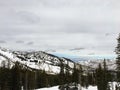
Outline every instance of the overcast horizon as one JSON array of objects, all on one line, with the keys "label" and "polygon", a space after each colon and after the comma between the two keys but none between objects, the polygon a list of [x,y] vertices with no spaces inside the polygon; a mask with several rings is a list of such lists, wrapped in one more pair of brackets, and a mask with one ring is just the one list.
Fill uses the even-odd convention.
[{"label": "overcast horizon", "polygon": [[64,0],[0,0],[0,47],[6,48],[14,50],[35,50],[39,51],[40,50],[45,51],[50,53],[59,54],[57,53],[63,54],[80,56],[81,55],[115,55],[115,48],[117,45],[117,40],[116,40],[120,32],[120,17],[119,19],[120,13],[120,1],[118,0]]}]

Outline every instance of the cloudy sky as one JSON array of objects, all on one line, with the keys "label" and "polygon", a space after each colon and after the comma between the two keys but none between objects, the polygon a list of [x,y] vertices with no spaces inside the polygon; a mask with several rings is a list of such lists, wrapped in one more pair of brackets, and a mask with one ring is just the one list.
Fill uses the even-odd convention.
[{"label": "cloudy sky", "polygon": [[120,0],[0,0],[0,46],[6,48],[17,50],[42,50],[47,52],[56,53],[66,54],[73,55],[71,54],[78,55],[112,55],[114,54],[114,50],[117,44],[116,37],[117,39],[118,34],[120,31]]}]

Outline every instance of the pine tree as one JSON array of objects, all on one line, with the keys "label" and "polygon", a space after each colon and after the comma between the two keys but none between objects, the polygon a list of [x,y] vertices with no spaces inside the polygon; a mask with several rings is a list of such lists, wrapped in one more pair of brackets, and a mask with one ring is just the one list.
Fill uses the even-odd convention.
[{"label": "pine tree", "polygon": [[20,77],[20,66],[18,61],[17,63],[16,61],[15,66],[13,66],[12,71],[12,80],[13,78],[12,83],[12,90],[21,90],[21,85],[20,80],[21,82]]},{"label": "pine tree", "polygon": [[116,59],[117,69],[116,67],[117,71],[117,79],[118,81],[116,82],[120,83],[120,33],[117,40],[118,42],[118,43],[115,51],[117,55],[117,61]]},{"label": "pine tree", "polygon": [[76,64],[74,62],[74,67],[72,75],[72,82],[77,83],[79,82],[79,71],[76,67]]},{"label": "pine tree", "polygon": [[83,70],[81,65],[79,65],[78,76],[79,81],[78,79],[78,81],[80,85],[79,89],[80,87],[80,90],[82,90],[82,78]]},{"label": "pine tree", "polygon": [[34,90],[35,86],[35,73],[32,71],[28,71],[28,90]]},{"label": "pine tree", "polygon": [[65,68],[65,83],[69,84],[71,80],[70,79],[70,73],[69,71],[70,69],[68,60]]},{"label": "pine tree", "polygon": [[104,90],[107,90],[109,88],[108,81],[108,69],[106,64],[106,60],[104,58],[103,65],[103,84],[104,82],[103,86]]},{"label": "pine tree", "polygon": [[96,70],[96,74],[97,82],[97,86],[98,90],[104,90],[103,87],[103,76],[102,78],[103,73],[102,68],[100,63],[99,66]]},{"label": "pine tree", "polygon": [[105,59],[103,63],[103,69],[100,63],[99,66],[97,70],[96,71],[97,84],[98,90],[105,90],[109,89],[108,78],[108,71],[106,63]]},{"label": "pine tree", "polygon": [[6,68],[6,62],[2,62],[2,66],[1,64],[2,67],[0,69],[0,90],[10,90],[11,86],[11,76],[10,69],[8,68]]},{"label": "pine tree", "polygon": [[60,70],[59,77],[60,81],[59,81],[61,85],[65,84],[65,81],[62,79],[65,77],[64,68],[65,68],[62,60],[60,62]]}]

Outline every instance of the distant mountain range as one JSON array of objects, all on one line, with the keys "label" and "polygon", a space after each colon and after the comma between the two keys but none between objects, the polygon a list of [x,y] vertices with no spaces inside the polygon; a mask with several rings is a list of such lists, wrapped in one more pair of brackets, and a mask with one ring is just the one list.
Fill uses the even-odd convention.
[{"label": "distant mountain range", "polygon": [[96,69],[98,67],[99,63],[102,65],[103,65],[103,61],[105,58],[107,66],[109,70],[116,70],[116,55],[86,55],[74,56],[73,54],[73,56],[61,54],[56,53],[58,54],[54,54],[60,57],[65,57],[69,58],[73,61],[77,63],[78,63],[83,66],[90,67],[93,69]]},{"label": "distant mountain range", "polygon": [[[65,67],[68,63],[68,65],[72,72],[73,67],[74,69],[74,64],[78,65],[82,65],[83,68],[87,70],[88,67],[93,68],[94,68],[94,69],[98,67],[98,64],[103,62],[103,58],[102,60],[94,57],[86,56],[77,57],[71,58],[71,56],[69,60],[68,58],[62,56],[50,54],[42,51],[14,51],[3,48],[0,48],[0,66],[1,66],[3,61],[7,63],[9,60],[11,66],[17,61],[19,62],[27,68],[34,69],[44,70],[48,73],[55,74],[60,72],[60,66],[61,62]],[[115,62],[117,62],[113,59],[109,59],[111,60],[107,60],[107,65],[110,70],[114,70],[116,69],[116,65]]]},{"label": "distant mountain range", "polygon": [[58,53],[52,53],[52,54],[57,56],[60,57],[65,57],[70,59],[76,62],[80,61],[93,60],[100,60],[107,59],[112,60],[116,60],[116,55],[78,55],[80,56],[70,55]]}]

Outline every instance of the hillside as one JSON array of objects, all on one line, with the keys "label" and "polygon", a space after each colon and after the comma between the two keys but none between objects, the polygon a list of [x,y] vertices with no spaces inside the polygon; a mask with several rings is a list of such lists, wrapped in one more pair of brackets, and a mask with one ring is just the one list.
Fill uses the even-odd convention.
[{"label": "hillside", "polygon": [[[84,66],[87,66],[92,68],[93,69],[99,68],[98,67],[100,63],[103,67],[103,59],[89,60],[90,59],[83,61],[78,61],[78,63]],[[116,69],[116,60],[112,60],[106,59],[106,63],[108,70],[115,71]]]},{"label": "hillside", "polygon": [[0,63],[1,65],[3,61],[7,61],[5,62],[9,61],[13,64],[10,65],[15,64],[13,63],[17,61],[19,62],[25,66],[30,68],[33,69],[44,70],[48,73],[52,73],[50,74],[54,73],[52,74],[59,73],[60,71],[60,64],[63,63],[65,67],[68,63],[69,69],[70,67],[71,71],[74,66],[74,62],[69,59],[65,58],[58,57],[54,55],[46,53],[47,52],[37,51],[32,52],[22,51],[14,51],[2,48],[0,48]]}]

